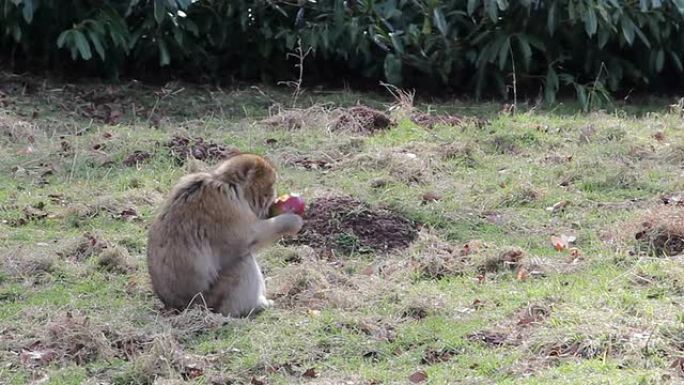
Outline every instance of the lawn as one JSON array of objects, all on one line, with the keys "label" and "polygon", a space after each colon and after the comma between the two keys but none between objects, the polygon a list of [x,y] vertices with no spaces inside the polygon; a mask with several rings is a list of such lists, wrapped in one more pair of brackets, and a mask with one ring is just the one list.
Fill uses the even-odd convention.
[{"label": "lawn", "polygon": [[[161,87],[130,82],[122,85],[71,84],[2,75],[0,101],[0,384],[167,384],[171,383],[224,384],[645,384],[679,383],[684,373],[684,106],[658,99],[645,106],[620,105],[608,112],[576,113],[571,105],[545,108],[521,105],[514,114],[493,103],[442,102],[340,91],[310,91],[300,95],[295,109],[288,90],[249,86],[226,89],[171,83]],[[165,313],[151,291],[145,261],[146,228],[167,192],[180,176],[214,166],[231,148],[268,156],[279,168],[278,193],[300,192],[309,205],[303,233],[265,250],[259,257],[274,307],[250,319],[230,319],[195,308],[178,315]]]}]

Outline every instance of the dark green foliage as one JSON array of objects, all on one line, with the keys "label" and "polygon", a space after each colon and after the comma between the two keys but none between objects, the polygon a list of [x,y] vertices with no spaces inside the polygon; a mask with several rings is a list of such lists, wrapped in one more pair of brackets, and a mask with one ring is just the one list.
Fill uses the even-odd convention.
[{"label": "dark green foliage", "polygon": [[519,1],[499,0],[288,0],[196,0],[0,0],[0,45],[4,57],[14,62],[51,68],[76,60],[86,67],[114,76],[123,69],[134,71],[155,71],[160,66],[188,75],[214,77],[232,75],[282,80],[293,72],[294,63],[289,55],[300,41],[304,49],[313,48],[304,76],[319,80],[339,78],[341,73],[373,80],[385,80],[400,86],[433,86],[473,92],[478,96],[493,92],[510,97],[514,81],[518,92],[533,96],[539,94],[551,103],[562,90],[572,91],[585,108],[607,100],[612,93],[637,88],[673,87],[671,79],[682,71],[684,0],[523,0]]}]

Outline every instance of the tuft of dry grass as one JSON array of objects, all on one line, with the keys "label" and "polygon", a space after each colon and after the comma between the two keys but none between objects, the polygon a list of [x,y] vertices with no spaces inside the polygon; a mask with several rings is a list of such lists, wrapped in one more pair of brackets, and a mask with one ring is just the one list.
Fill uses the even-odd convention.
[{"label": "tuft of dry grass", "polygon": [[134,264],[131,256],[126,248],[119,245],[115,244],[107,247],[99,253],[97,260],[97,265],[100,270],[107,272],[121,274],[126,274],[136,269]]},{"label": "tuft of dry grass", "polygon": [[0,256],[0,265],[4,274],[15,279],[36,279],[44,274],[53,272],[56,266],[57,261],[56,256],[46,249],[42,251],[38,248],[34,249],[24,246],[6,249]]},{"label": "tuft of dry grass", "polygon": [[284,307],[294,308],[320,309],[331,306],[346,308],[354,305],[355,299],[344,296],[337,290],[343,290],[347,292],[359,290],[357,286],[347,277],[334,268],[330,263],[323,261],[308,261],[300,264],[286,267],[280,273],[272,278],[269,285],[277,304]]},{"label": "tuft of dry grass", "polygon": [[68,239],[62,242],[58,248],[57,255],[64,259],[72,261],[82,261],[92,257],[101,253],[104,248],[108,247],[111,243],[103,238],[100,232],[86,232],[80,237],[73,239]]},{"label": "tuft of dry grass", "polygon": [[39,131],[35,124],[29,121],[13,116],[11,116],[9,112],[0,112],[0,140],[12,143],[34,144],[38,138]]},{"label": "tuft of dry grass", "polygon": [[279,106],[277,112],[266,118],[258,122],[263,125],[275,128],[290,130],[294,130],[318,128],[330,128],[333,124],[334,118],[332,118],[329,110],[322,106],[314,106],[306,108],[299,108],[281,109]]},{"label": "tuft of dry grass", "polygon": [[640,221],[639,230],[633,235],[640,247],[649,254],[653,254],[657,256],[673,256],[684,252],[684,207],[676,206],[659,206],[646,212]]}]

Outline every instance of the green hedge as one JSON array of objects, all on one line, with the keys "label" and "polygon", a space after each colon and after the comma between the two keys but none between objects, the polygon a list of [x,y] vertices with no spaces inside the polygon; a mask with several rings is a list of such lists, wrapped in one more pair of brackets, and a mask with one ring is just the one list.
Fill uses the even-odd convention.
[{"label": "green hedge", "polygon": [[295,72],[290,54],[301,39],[304,49],[313,48],[305,66],[305,79],[324,80],[346,76],[386,81],[401,86],[425,86],[471,92],[478,96],[494,92],[511,97],[514,83],[519,94],[542,95],[551,103],[562,90],[572,91],[585,107],[618,92],[676,86],[682,69],[684,0],[460,0],[315,0],[232,0],[0,0],[0,46],[4,60],[19,65],[50,69],[72,67],[75,60],[83,68],[113,77],[122,72],[158,71],[160,66],[187,76],[213,78],[232,76],[278,80],[291,79]]}]

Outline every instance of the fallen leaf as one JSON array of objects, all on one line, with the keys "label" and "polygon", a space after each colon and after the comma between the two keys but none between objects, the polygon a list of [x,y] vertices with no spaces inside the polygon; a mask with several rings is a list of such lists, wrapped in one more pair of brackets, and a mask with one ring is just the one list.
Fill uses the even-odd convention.
[{"label": "fallen leaf", "polygon": [[519,313],[519,317],[517,325],[525,327],[532,324],[536,324],[540,323],[550,315],[550,308],[545,306],[537,305],[531,305]]},{"label": "fallen leaf", "polygon": [[483,330],[485,331],[480,331],[469,334],[467,338],[472,341],[478,341],[490,346],[501,346],[508,342],[508,335],[502,332]]},{"label": "fallen leaf", "polygon": [[662,196],[661,200],[665,205],[684,206],[684,192],[680,192],[678,193],[670,194]]},{"label": "fallen leaf", "polygon": [[124,220],[129,221],[133,220],[138,219],[138,215],[136,211],[134,209],[131,208],[122,210],[118,217]]},{"label": "fallen leaf", "polygon": [[121,119],[123,115],[122,110],[120,105],[116,104],[111,104],[107,105],[109,111],[105,119],[105,122],[109,124],[117,124]]},{"label": "fallen leaf", "polygon": [[484,305],[481,300],[477,299],[475,299],[471,305],[472,308],[476,310],[480,309],[484,307]]},{"label": "fallen leaf", "polygon": [[375,268],[373,264],[371,264],[369,265],[360,271],[360,275],[361,274],[369,276],[373,275],[375,272]]},{"label": "fallen leaf", "polygon": [[203,376],[204,372],[201,368],[193,367],[187,367],[185,371],[185,375],[190,379],[194,379]]},{"label": "fallen leaf", "polygon": [[664,132],[660,131],[657,132],[653,134],[653,138],[660,142],[664,141],[666,137],[665,136]]},{"label": "fallen leaf", "polygon": [[308,368],[302,375],[303,377],[310,378],[314,378],[318,377],[318,374],[315,370],[315,368]]},{"label": "fallen leaf", "polygon": [[422,371],[417,371],[409,376],[408,378],[410,382],[415,384],[425,382],[428,378],[428,376],[426,372]]},{"label": "fallen leaf", "polygon": [[451,359],[455,355],[459,353],[456,349],[445,349],[439,350],[429,349],[424,355],[421,361],[422,364],[426,364],[430,365],[445,362]]},{"label": "fallen leaf", "polygon": [[529,277],[529,273],[525,267],[520,267],[518,270],[516,278],[520,281],[525,281]]},{"label": "fallen leaf", "polygon": [[549,207],[546,208],[546,210],[551,212],[552,213],[556,213],[561,211],[565,209],[570,203],[570,201],[564,200],[562,200]]},{"label": "fallen leaf", "polygon": [[442,196],[434,192],[427,192],[422,195],[422,202],[425,203],[435,202],[441,200]]},{"label": "fallen leaf", "polygon": [[43,202],[37,203],[39,204],[26,206],[23,210],[24,215],[26,220],[34,220],[46,218],[49,214],[42,209],[46,206]]},{"label": "fallen leaf", "polygon": [[684,357],[679,357],[674,360],[670,366],[670,368],[677,370],[678,374],[683,375],[684,375]]},{"label": "fallen leaf", "polygon": [[378,360],[380,356],[380,352],[379,352],[375,350],[372,350],[365,352],[362,356],[367,359],[369,359],[372,361],[376,361]]},{"label": "fallen leaf", "polygon": [[388,184],[389,186],[389,182],[387,179],[379,178],[375,178],[377,179],[373,179],[370,183],[370,186],[373,188],[382,188],[387,186]]},{"label": "fallen leaf", "polygon": [[20,355],[20,360],[23,365],[27,367],[35,367],[42,366],[46,365],[52,361],[57,357],[57,351],[53,349],[42,347],[39,342],[35,343],[27,349],[23,349]]},{"label": "fallen leaf", "polygon": [[560,237],[554,236],[551,237],[551,242],[554,247],[557,251],[561,251],[567,249],[571,244],[575,242],[576,238],[575,236],[561,235]]},{"label": "fallen leaf", "polygon": [[254,377],[253,376],[250,382],[251,385],[266,385],[266,381],[261,379],[258,379]]},{"label": "fallen leaf", "polygon": [[136,150],[125,158],[123,162],[124,166],[130,167],[135,166],[144,161],[148,159],[152,156],[149,152],[138,150]]}]

